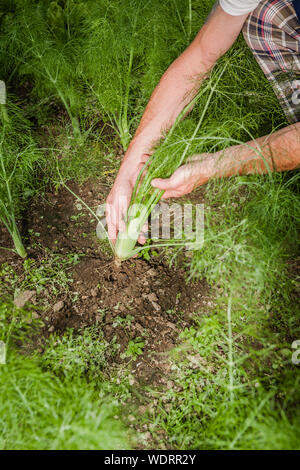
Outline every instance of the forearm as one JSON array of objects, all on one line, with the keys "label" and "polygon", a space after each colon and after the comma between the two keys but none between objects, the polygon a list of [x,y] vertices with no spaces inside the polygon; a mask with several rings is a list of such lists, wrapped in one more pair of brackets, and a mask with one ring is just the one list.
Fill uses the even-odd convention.
[{"label": "forearm", "polygon": [[247,143],[243,145],[239,145],[229,148],[222,152],[215,154],[209,163],[211,177],[227,177],[237,175],[243,175],[259,173],[262,174],[271,171],[284,171],[296,169],[300,166],[300,122],[289,126],[270,135]]},{"label": "forearm", "polygon": [[135,158],[146,153],[150,153],[154,145],[173,124],[180,113],[196,94],[202,81],[212,66],[204,61],[198,58],[196,65],[189,52],[184,53],[177,59],[172,64],[164,74],[154,91],[149,101],[135,135],[130,144],[123,161],[123,165]]},{"label": "forearm", "polygon": [[153,93],[134,137],[127,151],[122,165],[129,169],[132,162],[140,155],[150,152],[154,143],[162,137],[164,132],[170,128],[180,113],[196,94],[201,83],[219,58],[231,47],[243,26],[246,16],[237,18],[226,14],[221,8],[217,7],[207,22],[200,31],[193,42],[175,62],[167,70]]}]

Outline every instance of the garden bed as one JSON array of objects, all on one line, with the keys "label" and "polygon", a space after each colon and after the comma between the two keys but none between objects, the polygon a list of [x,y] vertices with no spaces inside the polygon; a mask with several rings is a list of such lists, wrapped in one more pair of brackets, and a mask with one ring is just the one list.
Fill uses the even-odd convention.
[{"label": "garden bed", "polygon": [[[67,189],[63,188],[56,194],[47,194],[45,200],[35,200],[29,206],[25,221],[28,256],[38,265],[44,261],[45,252],[58,254],[67,259],[71,257],[77,261],[68,268],[68,285],[57,286],[55,292],[46,284],[36,290],[31,286],[29,303],[36,304],[35,317],[43,322],[42,335],[47,338],[51,333],[63,334],[69,327],[78,330],[98,323],[108,344],[115,344],[116,354],[109,359],[117,364],[131,362],[136,379],[144,383],[152,383],[168,372],[169,362],[165,353],[177,345],[180,332],[194,323],[194,315],[210,304],[208,284],[203,280],[190,284],[185,283],[186,274],[183,268],[170,267],[162,254],[150,257],[148,260],[137,258],[123,262],[120,267],[115,264],[105,242],[98,240],[95,231],[97,222]],[[90,181],[82,186],[71,184],[72,191],[79,195],[87,204],[95,210],[98,204],[104,202],[107,189],[103,183]],[[23,272],[23,260],[15,255],[1,251],[0,263],[10,258],[10,264],[22,278]],[[2,246],[8,246],[10,242],[7,232],[2,231],[1,238]],[[43,340],[39,336],[38,342],[42,348]]]}]

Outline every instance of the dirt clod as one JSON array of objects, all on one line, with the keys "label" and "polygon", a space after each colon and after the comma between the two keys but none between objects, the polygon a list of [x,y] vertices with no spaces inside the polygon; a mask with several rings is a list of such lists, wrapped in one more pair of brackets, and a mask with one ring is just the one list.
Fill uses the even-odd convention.
[{"label": "dirt clod", "polygon": [[24,291],[19,293],[17,297],[14,299],[14,303],[17,308],[23,308],[28,301],[33,300],[33,299],[36,295],[36,291],[34,290],[26,290]]},{"label": "dirt clod", "polygon": [[64,305],[64,302],[62,301],[57,302],[53,307],[53,310],[55,313],[58,312],[63,309]]}]

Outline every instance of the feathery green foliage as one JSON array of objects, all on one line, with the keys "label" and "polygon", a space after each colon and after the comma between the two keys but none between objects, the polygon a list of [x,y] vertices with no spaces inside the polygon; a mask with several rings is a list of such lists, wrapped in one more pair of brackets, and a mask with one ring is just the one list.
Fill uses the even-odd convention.
[{"label": "feathery green foliage", "polygon": [[4,224],[8,230],[13,240],[16,251],[20,256],[25,257],[26,252],[22,243],[17,224],[17,217],[20,213],[20,210],[29,197],[34,195],[35,191],[34,179],[36,166],[41,160],[41,155],[38,151],[35,144],[30,135],[28,122],[23,117],[19,109],[12,103],[0,105],[1,109],[0,122],[0,219]]},{"label": "feathery green foliage", "polygon": [[36,108],[36,115],[39,116],[38,108],[57,100],[63,105],[68,114],[76,137],[80,136],[80,130],[78,118],[80,110],[82,106],[83,98],[80,92],[80,83],[77,72],[80,41],[75,32],[80,20],[84,4],[80,2],[67,1],[64,11],[58,2],[34,2],[30,0],[23,2],[15,1],[12,13],[6,17],[6,21],[2,24],[1,31],[5,47],[2,60],[10,63],[12,68],[9,80],[16,72],[21,79],[28,78],[32,85],[31,93],[38,101]]},{"label": "feathery green foliage", "polygon": [[83,379],[60,380],[48,372],[42,371],[36,360],[16,356],[11,354],[6,365],[1,365],[0,372],[0,404],[0,449],[5,450],[21,449],[32,450],[63,450],[129,449],[128,433],[120,421],[113,418],[119,409],[109,398],[105,401],[99,400],[99,394],[95,385],[89,385]]},{"label": "feathery green foliage", "polygon": [[104,0],[89,3],[89,14],[86,18],[84,24],[85,34],[84,47],[82,51],[82,80],[91,91],[96,100],[97,105],[103,113],[103,119],[108,121],[119,135],[123,149],[126,150],[132,136],[133,121],[137,122],[141,109],[137,113],[136,104],[139,96],[142,78],[145,66],[145,58],[150,54],[153,47],[151,43],[152,30],[157,22],[153,13],[158,5],[158,1],[150,2],[142,2],[135,0],[116,0],[112,2]]},{"label": "feathery green foliage", "polygon": [[299,374],[295,379],[295,366],[291,366],[291,356],[290,345],[282,343],[267,326],[265,312],[249,311],[243,312],[233,309],[230,301],[227,297],[227,312],[217,309],[212,316],[202,318],[194,328],[186,329],[181,335],[182,345],[173,352],[173,386],[168,390],[153,392],[153,396],[159,401],[158,412],[148,418],[149,427],[161,446],[161,437],[155,432],[163,430],[166,434],[166,440],[173,449],[231,450],[280,449],[299,449],[299,411],[295,405],[299,399]]}]

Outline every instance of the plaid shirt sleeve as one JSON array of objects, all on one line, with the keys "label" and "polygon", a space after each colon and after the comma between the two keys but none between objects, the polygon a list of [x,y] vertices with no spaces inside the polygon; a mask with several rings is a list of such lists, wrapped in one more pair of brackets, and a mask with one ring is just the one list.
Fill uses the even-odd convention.
[{"label": "plaid shirt sleeve", "polygon": [[299,5],[299,0],[297,2],[290,0],[270,0],[260,2],[258,7],[253,11],[246,21],[243,30],[244,37],[254,56],[264,73],[266,77],[272,85],[275,93],[285,113],[287,118],[291,123],[300,121],[300,24],[295,5]]}]

